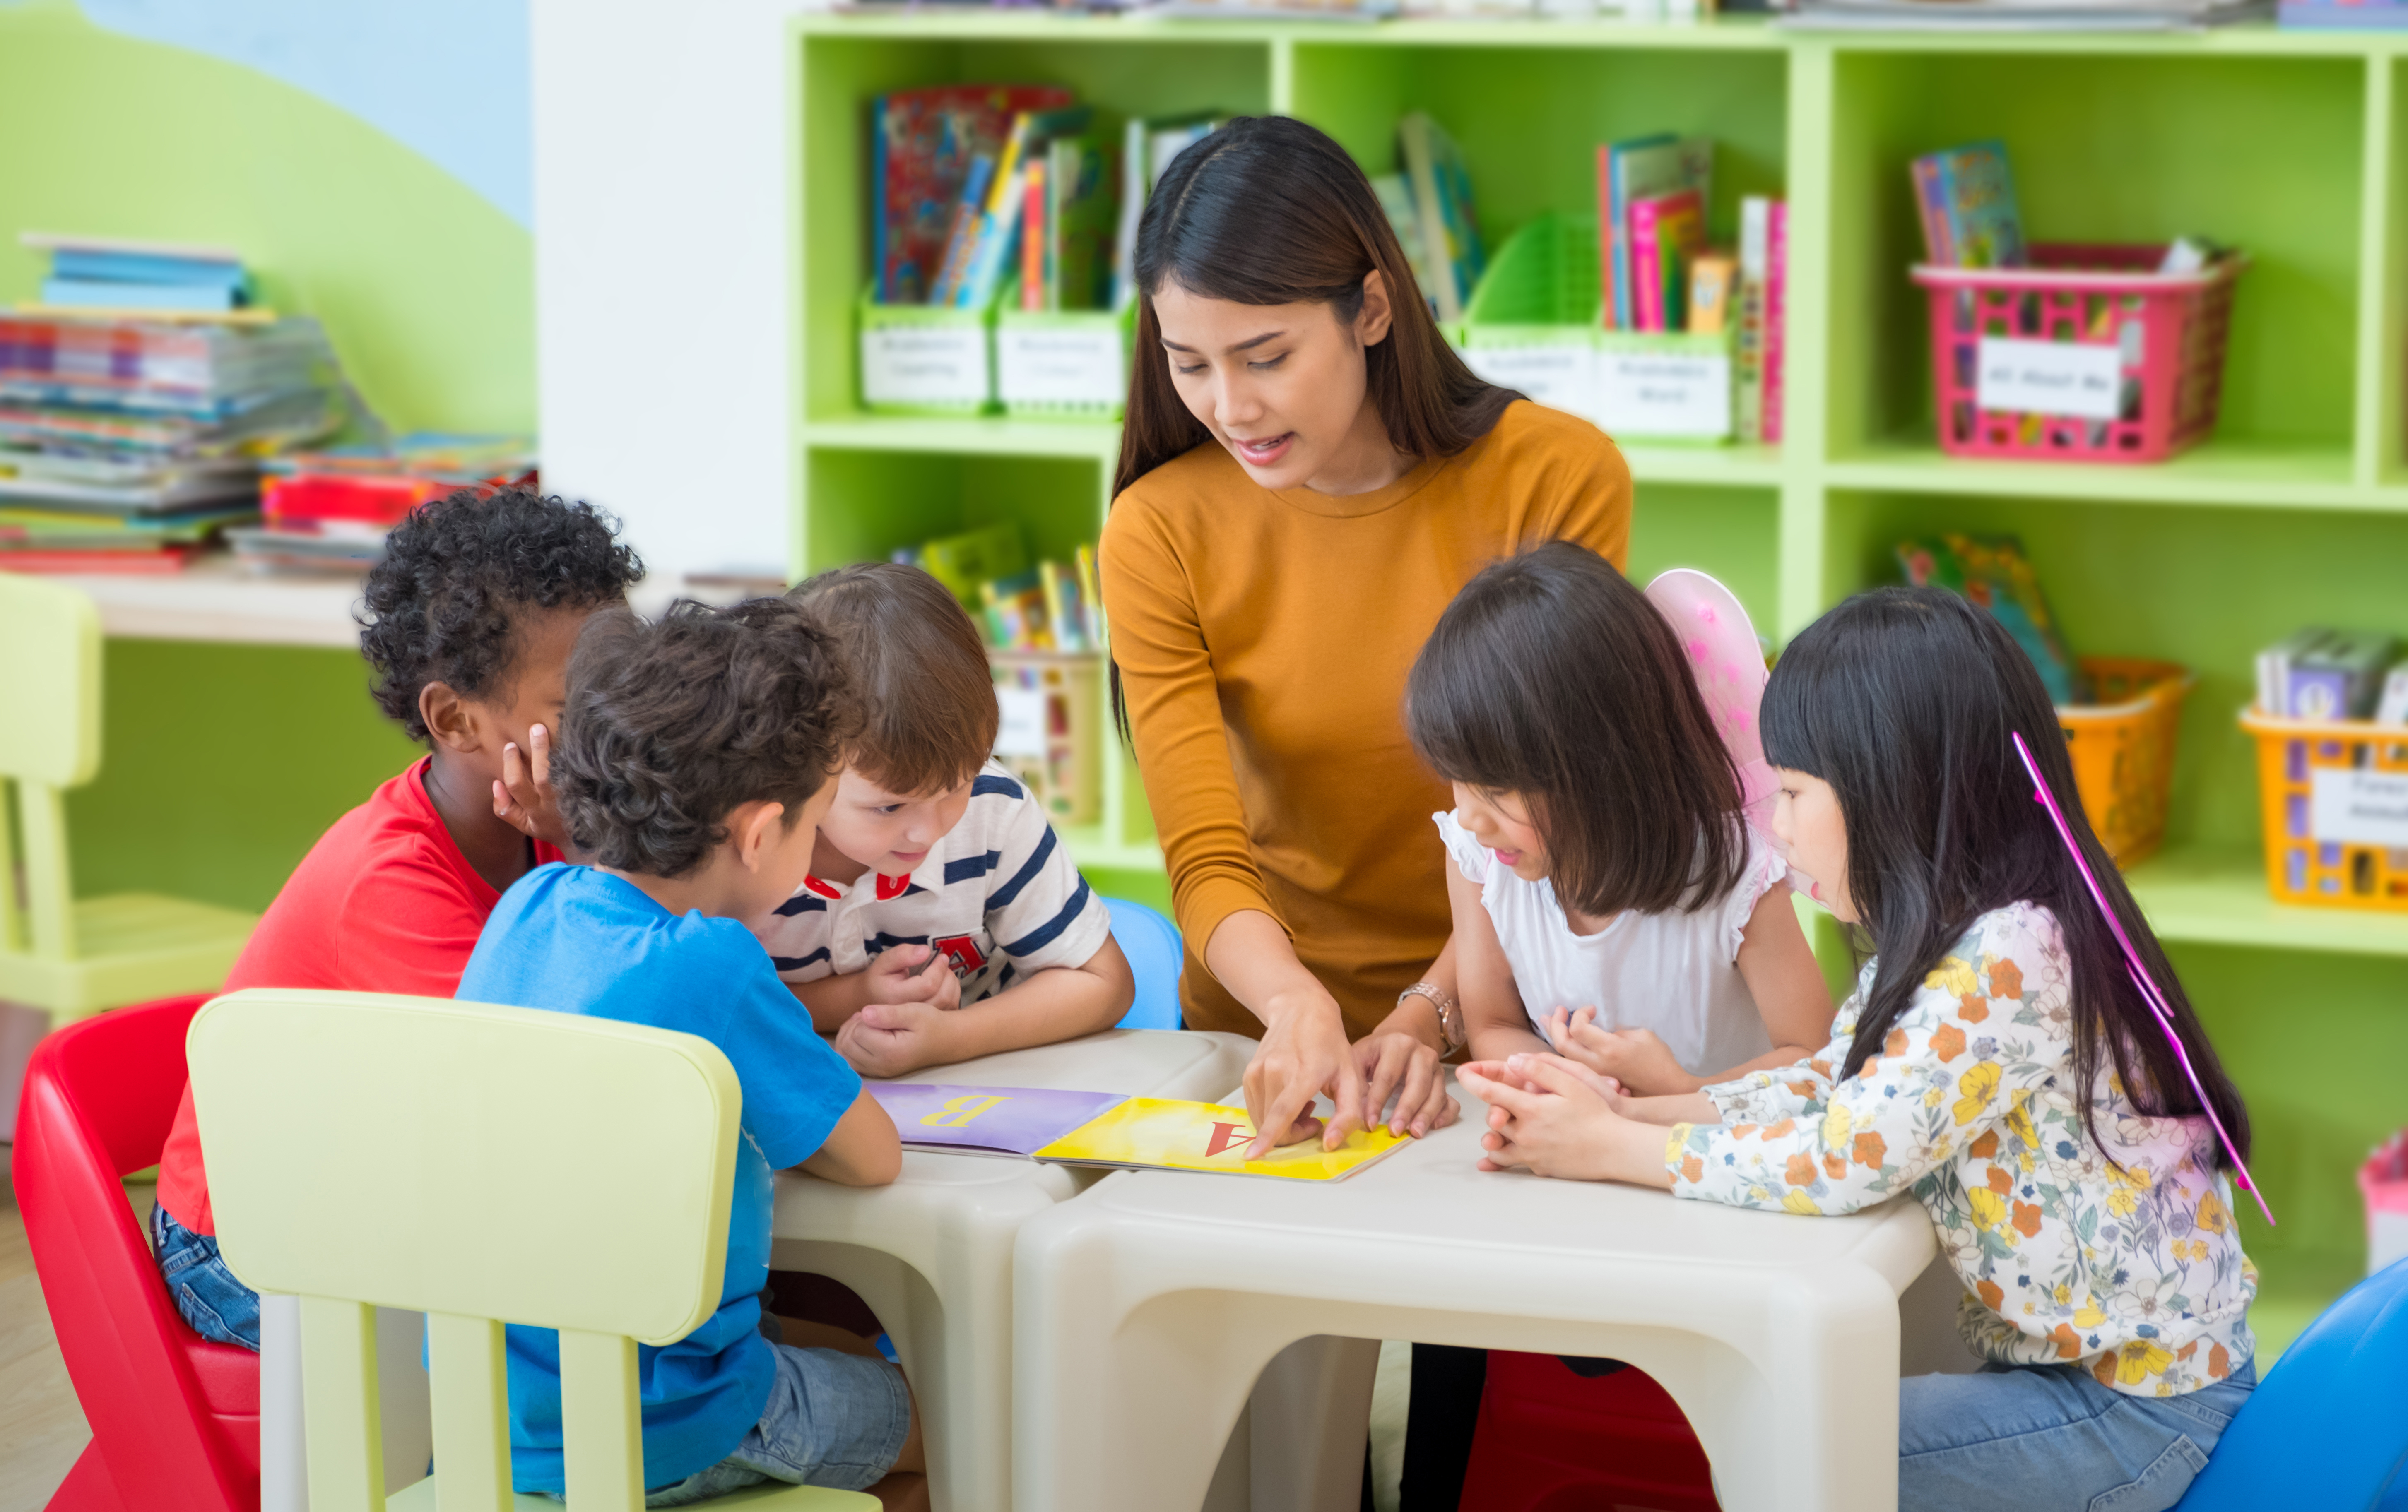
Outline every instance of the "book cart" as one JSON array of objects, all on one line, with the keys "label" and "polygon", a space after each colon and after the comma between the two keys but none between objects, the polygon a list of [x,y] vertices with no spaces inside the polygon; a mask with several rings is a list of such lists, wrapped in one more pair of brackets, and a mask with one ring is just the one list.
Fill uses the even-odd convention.
[{"label": "book cart", "polygon": [[[1627,447],[1637,487],[1630,574],[1694,564],[1722,577],[1780,638],[1850,592],[1893,579],[1897,541],[1953,530],[2019,535],[2074,646],[2086,653],[2176,661],[2193,668],[2164,848],[2129,877],[2247,1095],[2279,1231],[2243,1217],[2264,1279],[2260,1329],[2278,1347],[2362,1271],[2363,1225],[2352,1177],[2369,1148],[2408,1119],[2408,917],[2275,906],[2261,863],[2255,744],[2237,725],[2257,649],[2308,621],[2408,630],[2408,459],[2402,452],[2403,259],[2408,259],[2408,42],[2382,35],[2235,28],[2198,36],[1799,35],[1744,19],[1689,25],[1477,21],[1266,25],[976,12],[935,17],[806,16],[791,22],[799,391],[792,443],[800,458],[791,567],[808,573],[1005,517],[1022,521],[1034,554],[1062,556],[1101,530],[1119,438],[1109,421],[868,416],[857,403],[855,302],[866,279],[867,101],[888,89],[952,81],[1059,82],[1108,113],[1286,112],[1327,129],[1374,174],[1394,169],[1397,118],[1426,108],[1462,144],[1490,248],[1541,215],[1593,213],[1596,145],[1653,131],[1712,134],[1719,148],[1709,221],[1716,243],[1734,242],[1739,196],[1769,193],[1790,202],[1785,440],[1780,447]],[[1991,136],[2007,140],[2034,239],[2149,242],[2194,233],[2242,248],[2254,261],[2234,307],[2220,424],[2213,439],[2162,465],[2113,467],[1947,458],[1935,441],[1925,298],[1907,275],[1921,251],[1907,165],[1914,154]],[[1064,835],[1105,891],[1164,900],[1160,853],[1134,763],[1105,753],[1101,814]]]}]

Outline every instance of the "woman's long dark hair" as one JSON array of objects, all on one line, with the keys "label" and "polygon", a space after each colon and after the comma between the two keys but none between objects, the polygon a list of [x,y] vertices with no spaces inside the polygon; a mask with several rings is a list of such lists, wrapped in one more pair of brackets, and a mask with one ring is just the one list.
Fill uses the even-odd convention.
[{"label": "woman's long dark hair", "polygon": [[1113,489],[1115,496],[1145,473],[1211,439],[1171,384],[1152,301],[1167,279],[1199,296],[1249,305],[1329,304],[1345,322],[1359,311],[1369,273],[1382,273],[1394,312],[1388,336],[1366,352],[1368,394],[1397,449],[1417,458],[1452,455],[1486,435],[1517,394],[1481,380],[1442,337],[1364,171],[1335,140],[1313,127],[1287,117],[1239,117],[1182,150],[1155,186],[1140,220],[1135,254],[1138,320],[1123,441]]},{"label": "woman's long dark hair", "polygon": [[1745,860],[1738,775],[1708,712],[1673,627],[1609,562],[1577,544],[1556,540],[1492,563],[1471,578],[1443,613],[1408,677],[1406,725],[1417,752],[1446,780],[1522,796],[1545,843],[1553,889],[1565,905],[1588,915],[1697,909],[1729,893],[1740,882]]},{"label": "woman's long dark hair", "polygon": [[2251,1143],[2247,1114],[2157,941],[2082,810],[2059,721],[2034,667],[2006,631],[1969,601],[1940,589],[1885,588],[1851,598],[1803,631],[1782,654],[1762,703],[1762,731],[1769,761],[1829,782],[1842,809],[1848,849],[1847,890],[1880,958],[1841,1077],[1854,1076],[1881,1049],[1889,1030],[1928,975],[1979,915],[2026,900],[2050,909],[2062,932],[2069,959],[2075,1095],[2096,1143],[2091,1106],[2100,1069],[2111,1063],[2133,1105],[2146,1116],[2194,1117],[2201,1110],[2172,1048],[2128,972],[2121,949],[2040,803],[2010,738],[2020,732],[2059,803],[2085,858],[2166,1002],[2215,1113],[2244,1160]]},{"label": "woman's long dark hair", "polygon": [[[1441,335],[1368,178],[1336,140],[1313,127],[1287,117],[1238,117],[1181,151],[1153,190],[1140,221],[1135,251],[1137,324],[1122,443],[1112,491],[1115,498],[1144,474],[1211,439],[1172,385],[1152,300],[1167,279],[1199,296],[1249,305],[1328,304],[1345,323],[1359,313],[1369,273],[1381,272],[1394,310],[1387,337],[1366,350],[1367,392],[1395,449],[1416,458],[1454,455],[1486,435],[1519,393],[1479,379]],[[1113,715],[1125,741],[1129,731],[1117,662],[1110,678]]]}]

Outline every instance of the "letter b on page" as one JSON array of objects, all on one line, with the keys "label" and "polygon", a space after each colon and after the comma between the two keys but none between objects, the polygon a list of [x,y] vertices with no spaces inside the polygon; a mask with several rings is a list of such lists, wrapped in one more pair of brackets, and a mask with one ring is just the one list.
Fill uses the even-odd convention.
[{"label": "letter b on page", "polygon": [[942,1104],[938,1111],[923,1118],[920,1121],[923,1126],[943,1128],[964,1127],[1008,1098],[998,1095],[968,1094],[950,1099]]}]

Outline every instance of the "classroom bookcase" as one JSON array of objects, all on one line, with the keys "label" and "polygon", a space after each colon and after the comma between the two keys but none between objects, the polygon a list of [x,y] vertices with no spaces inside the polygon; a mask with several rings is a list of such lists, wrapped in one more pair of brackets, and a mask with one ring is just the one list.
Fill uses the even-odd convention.
[{"label": "classroom bookcase", "polygon": [[[1118,438],[1112,424],[869,418],[856,403],[853,305],[866,280],[867,100],[902,85],[988,79],[1064,83],[1107,112],[1281,111],[1328,129],[1373,174],[1393,170],[1396,118],[1426,107],[1463,146],[1490,246],[1545,210],[1593,212],[1595,146],[1657,129],[1712,134],[1719,147],[1710,224],[1717,242],[1733,242],[1741,194],[1783,193],[1790,202],[1785,444],[1775,448],[1626,449],[1638,487],[1631,575],[1690,563],[1722,576],[1778,640],[1851,592],[1894,579],[1891,548],[1901,536],[1956,529],[2021,535],[2073,647],[2086,654],[2168,658],[2194,667],[2165,849],[2130,877],[2253,1098],[2281,1230],[2250,1234],[2268,1273],[2268,1332],[2280,1340],[2346,1283],[2358,1221],[2348,1173],[2376,1136],[2408,1119],[2408,1095],[2372,1070],[2332,1069],[2333,1054],[2408,1057],[2408,918],[2275,907],[2260,870],[2254,751],[2236,725],[2257,649],[2310,621],[2408,630],[2408,460],[2402,441],[2403,257],[2408,257],[2408,37],[2243,27],[2195,36],[1799,35],[1744,19],[1689,24],[1466,22],[1267,25],[981,12],[924,17],[809,16],[795,21],[800,478],[792,564],[808,572],[1007,515],[1025,521],[1037,550],[1060,553],[1101,528]],[[1924,305],[1905,271],[1921,251],[1906,163],[1915,154],[1989,136],[2007,141],[2033,240],[2159,241],[2192,233],[2245,249],[2217,435],[2167,465],[2126,467],[1953,460],[1935,443]],[[1161,869],[1135,766],[1110,762],[1102,820],[1066,836],[1083,865],[1125,875]]]}]

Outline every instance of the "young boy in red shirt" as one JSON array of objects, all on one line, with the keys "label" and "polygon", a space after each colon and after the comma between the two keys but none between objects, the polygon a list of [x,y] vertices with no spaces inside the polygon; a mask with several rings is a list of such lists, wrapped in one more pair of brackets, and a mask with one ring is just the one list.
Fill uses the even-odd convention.
[{"label": "young boy in red shirt", "polygon": [[[545,776],[551,732],[558,726],[569,651],[588,617],[620,602],[643,567],[593,507],[513,488],[481,498],[465,492],[423,506],[394,531],[366,584],[361,650],[376,675],[375,699],[430,751],[329,828],[279,892],[224,987],[318,988],[451,997],[500,893],[536,866],[562,859],[563,832]],[[258,1299],[221,1260],[189,1084],[161,1158],[152,1239],[162,1273],[184,1319],[206,1338],[259,1348]]]}]

